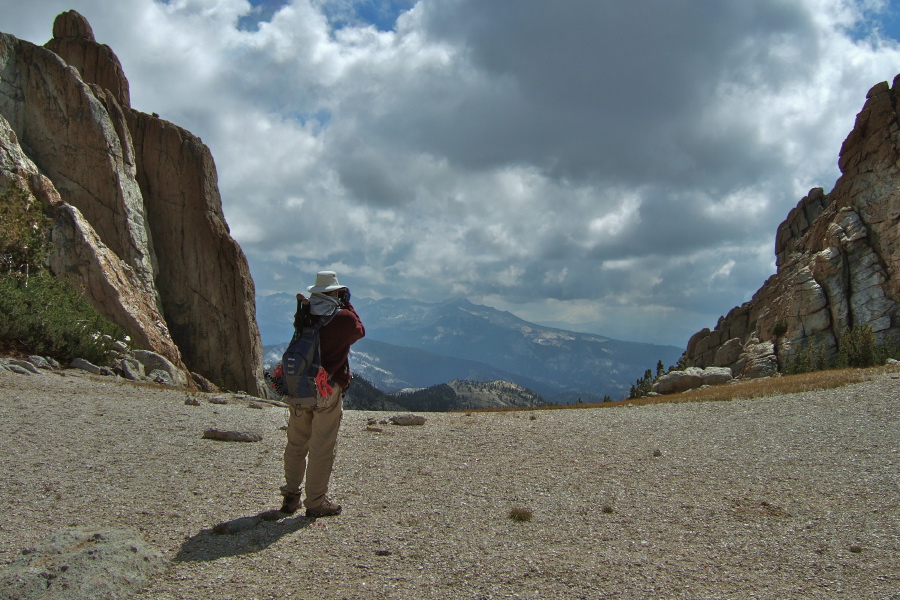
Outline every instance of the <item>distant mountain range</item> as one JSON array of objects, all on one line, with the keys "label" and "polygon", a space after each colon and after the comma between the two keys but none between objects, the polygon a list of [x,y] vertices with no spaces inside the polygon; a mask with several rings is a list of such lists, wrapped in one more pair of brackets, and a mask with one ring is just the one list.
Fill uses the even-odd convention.
[{"label": "distant mountain range", "polygon": [[549,403],[535,393],[515,384],[503,381],[481,382],[454,380],[447,383],[413,391],[403,391],[386,394],[377,389],[364,378],[357,376],[344,399],[344,407],[354,410],[398,411],[445,411],[508,407],[534,407],[545,406]]},{"label": "distant mountain range", "polygon": [[[407,388],[423,388],[458,380],[489,381],[507,381],[532,390],[551,402],[599,401],[608,396],[615,400],[625,397],[631,385],[659,361],[668,366],[676,363],[684,350],[676,347],[620,341],[597,335],[573,332],[529,323],[509,313],[459,299],[438,303],[428,303],[415,300],[354,298],[353,302],[366,327],[367,336],[352,347],[351,368],[381,391],[392,392]],[[277,362],[286,342],[291,337],[296,298],[289,294],[275,294],[257,298],[257,317],[265,346],[267,364]]]}]

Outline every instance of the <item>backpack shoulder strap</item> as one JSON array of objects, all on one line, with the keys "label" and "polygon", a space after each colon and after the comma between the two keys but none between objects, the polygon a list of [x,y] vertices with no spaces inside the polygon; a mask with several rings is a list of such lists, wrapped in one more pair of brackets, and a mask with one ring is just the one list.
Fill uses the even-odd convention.
[{"label": "backpack shoulder strap", "polygon": [[294,333],[291,342],[298,338],[302,333],[304,329],[311,327],[314,335],[318,335],[319,330],[330,322],[339,311],[336,311],[330,315],[320,317],[316,323],[311,323],[311,315],[309,309],[309,305],[302,305],[298,299],[298,308],[294,320]]},{"label": "backpack shoulder strap", "polygon": [[316,334],[326,325],[334,318],[338,311],[336,311],[330,315],[322,316],[319,319],[313,326]]},{"label": "backpack shoulder strap", "polygon": [[322,328],[329,323],[337,312],[336,311],[330,315],[320,317],[319,321],[313,326],[315,362],[322,369],[321,350],[321,342],[319,337],[319,333]]}]

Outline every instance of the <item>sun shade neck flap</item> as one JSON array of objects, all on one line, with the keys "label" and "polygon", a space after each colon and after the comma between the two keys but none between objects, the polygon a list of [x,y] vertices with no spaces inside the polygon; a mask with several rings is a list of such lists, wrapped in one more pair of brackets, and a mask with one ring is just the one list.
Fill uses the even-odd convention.
[{"label": "sun shade neck flap", "polygon": [[332,315],[340,309],[340,301],[338,298],[320,293],[313,293],[310,297],[310,310],[312,315],[325,316]]}]

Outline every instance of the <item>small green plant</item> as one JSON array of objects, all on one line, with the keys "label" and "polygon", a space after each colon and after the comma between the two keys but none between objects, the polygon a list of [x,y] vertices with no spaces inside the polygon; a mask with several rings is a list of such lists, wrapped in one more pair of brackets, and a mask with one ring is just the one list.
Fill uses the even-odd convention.
[{"label": "small green plant", "polygon": [[533,517],[533,513],[531,509],[526,508],[522,507],[515,507],[510,510],[509,515],[510,519],[516,522],[526,522],[531,521]]},{"label": "small green plant", "polygon": [[884,360],[877,345],[875,335],[870,324],[858,327],[851,327],[840,340],[837,366],[842,368],[847,367],[863,368],[883,364]]},{"label": "small green plant", "polygon": [[38,202],[25,191],[17,187],[13,187],[0,194],[0,316],[0,343],[23,349],[31,353],[49,356],[67,362],[73,358],[80,357],[99,365],[109,364],[113,341],[124,339],[124,331],[97,313],[86,300],[70,283],[54,278],[44,265],[51,248],[49,233],[52,223]]},{"label": "small green plant", "polygon": [[840,340],[838,354],[834,360],[829,361],[824,344],[805,345],[798,349],[784,366],[784,373],[788,375],[808,373],[830,369],[861,368],[883,365],[889,359],[900,355],[896,346],[890,343],[878,344],[875,334],[870,325],[865,325],[850,328]]},{"label": "small green plant", "polygon": [[605,514],[612,514],[615,512],[612,506],[607,504],[602,507],[601,512]]},{"label": "small green plant", "polygon": [[532,413],[529,418],[533,421],[537,419],[537,416],[533,413]]},{"label": "small green plant", "polygon": [[26,276],[42,269],[50,247],[48,236],[52,223],[38,201],[18,186],[13,186],[0,194],[0,267],[8,273],[20,273]]},{"label": "small green plant", "polygon": [[787,362],[784,368],[784,374],[801,374],[829,369],[833,366],[828,359],[824,345],[820,344],[801,346]]},{"label": "small green plant", "polygon": [[638,379],[635,384],[630,388],[629,397],[631,399],[641,398],[646,396],[650,393],[652,385],[654,381],[654,377],[651,369],[647,369],[642,378]]},{"label": "small green plant", "polygon": [[100,315],[92,308],[81,294],[76,292],[68,282],[55,279],[46,272],[27,278],[0,274],[0,311],[5,317],[0,323],[0,340],[14,341],[32,353],[49,356],[67,362],[74,358],[79,357],[99,365],[107,365],[112,355],[112,343],[125,337],[124,331]]}]

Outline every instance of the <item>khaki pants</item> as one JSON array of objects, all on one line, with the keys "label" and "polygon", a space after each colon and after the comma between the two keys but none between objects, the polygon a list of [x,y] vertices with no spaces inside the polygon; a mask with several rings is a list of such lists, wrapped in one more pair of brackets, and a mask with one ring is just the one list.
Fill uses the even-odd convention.
[{"label": "khaki pants", "polygon": [[343,391],[340,386],[335,385],[333,394],[323,402],[323,407],[296,405],[291,405],[287,434],[287,442],[284,453],[285,486],[281,488],[284,493],[299,493],[305,477],[306,498],[303,504],[308,508],[315,508],[325,500],[335,457],[337,436],[342,418],[342,403]]}]

